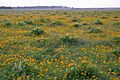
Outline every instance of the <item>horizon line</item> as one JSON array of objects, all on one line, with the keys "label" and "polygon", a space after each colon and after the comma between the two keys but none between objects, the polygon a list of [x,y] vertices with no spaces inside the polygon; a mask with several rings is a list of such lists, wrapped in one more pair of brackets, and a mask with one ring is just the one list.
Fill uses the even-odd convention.
[{"label": "horizon line", "polygon": [[[120,7],[75,7],[63,6],[54,6],[50,5],[52,6],[45,6],[48,7],[58,7],[71,8],[120,8]],[[1,7],[12,7],[10,8],[15,7],[45,7],[43,6],[0,6]]]}]

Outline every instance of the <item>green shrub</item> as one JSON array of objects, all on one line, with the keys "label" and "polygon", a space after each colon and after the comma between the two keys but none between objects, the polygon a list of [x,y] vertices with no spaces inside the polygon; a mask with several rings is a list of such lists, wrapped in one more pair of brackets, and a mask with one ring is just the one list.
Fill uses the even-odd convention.
[{"label": "green shrub", "polygon": [[115,56],[120,57],[120,50],[118,49],[113,50],[112,52]]},{"label": "green shrub", "polygon": [[120,28],[120,22],[113,22],[112,25],[113,28]]},{"label": "green shrub", "polygon": [[114,28],[120,28],[120,25],[116,25],[118,26],[111,26]]},{"label": "green shrub", "polygon": [[118,16],[114,16],[114,18],[118,18]]},{"label": "green shrub", "polygon": [[101,30],[96,28],[92,28],[89,33],[101,33],[102,31]]},{"label": "green shrub", "polygon": [[54,21],[50,23],[50,26],[64,26],[65,24],[59,21]]},{"label": "green shrub", "polygon": [[25,23],[29,25],[32,25],[34,23],[32,21],[28,20],[26,20]]},{"label": "green shrub", "polygon": [[107,69],[110,69],[111,75],[113,71],[113,73],[117,73],[113,75],[115,76],[118,77],[120,76],[120,69],[119,62],[116,66],[116,62],[112,61],[114,62],[108,62],[110,63],[106,65]]},{"label": "green shrub", "polygon": [[82,23],[82,25],[88,25],[88,23],[84,23],[86,22]]},{"label": "green shrub", "polygon": [[55,40],[57,41],[51,41],[47,44],[48,50],[47,48],[46,53],[53,53],[55,49],[59,47],[61,45],[59,41]]},{"label": "green shrub", "polygon": [[52,22],[48,19],[41,18],[39,21],[43,23],[47,23]]},{"label": "green shrub", "polygon": [[39,39],[41,40],[37,40],[31,43],[30,45],[38,48],[43,47],[48,43],[48,40],[44,39]]},{"label": "green shrub", "polygon": [[72,22],[80,22],[80,19],[76,18],[74,18],[73,17]]},{"label": "green shrub", "polygon": [[63,12],[64,15],[67,15],[69,13],[67,12]]},{"label": "green shrub", "polygon": [[35,29],[32,29],[31,33],[35,34],[36,35],[41,35],[45,33],[44,30],[37,28],[33,28]]},{"label": "green shrub", "polygon": [[4,26],[12,26],[12,23],[10,22],[6,22],[5,21]]},{"label": "green shrub", "polygon": [[107,16],[102,16],[101,18],[103,19],[107,19]]},{"label": "green shrub", "polygon": [[77,38],[73,38],[69,36],[65,36],[65,37],[60,38],[60,40],[63,44],[72,45],[79,43],[78,42]]},{"label": "green shrub", "polygon": [[[34,70],[35,69],[31,66],[29,66],[24,62],[18,65],[18,75],[22,75],[23,73],[24,76],[29,75],[33,76],[33,75],[37,76],[39,74],[38,71]],[[37,69],[38,69],[38,68],[37,67]]]},{"label": "green shrub", "polygon": [[116,44],[120,44],[120,37],[114,37],[111,41]]},{"label": "green shrub", "polygon": [[99,46],[103,46],[101,45],[108,46],[113,46],[113,42],[112,44],[110,41],[98,40],[90,43],[92,44],[90,45]]},{"label": "green shrub", "polygon": [[115,22],[112,23],[112,25],[116,26],[120,25],[120,22],[115,21]]},{"label": "green shrub", "polygon": [[79,23],[76,23],[72,26],[76,28],[80,27],[80,24]]},{"label": "green shrub", "polygon": [[103,24],[100,20],[96,20],[94,24],[98,25],[102,25]]},{"label": "green shrub", "polygon": [[73,26],[73,27],[78,28],[82,26],[89,25],[86,23],[75,23]]},{"label": "green shrub", "polygon": [[19,26],[24,26],[25,24],[21,21],[19,22],[18,23]]}]

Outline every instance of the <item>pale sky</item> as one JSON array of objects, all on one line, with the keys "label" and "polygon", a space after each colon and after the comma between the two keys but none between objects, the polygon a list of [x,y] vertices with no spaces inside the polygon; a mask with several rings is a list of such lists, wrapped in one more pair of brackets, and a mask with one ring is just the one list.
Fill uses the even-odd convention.
[{"label": "pale sky", "polygon": [[0,6],[11,6],[15,7],[18,6],[66,6],[70,7],[83,8],[97,8],[102,7],[100,8],[107,7],[120,7],[120,0],[0,0]]}]

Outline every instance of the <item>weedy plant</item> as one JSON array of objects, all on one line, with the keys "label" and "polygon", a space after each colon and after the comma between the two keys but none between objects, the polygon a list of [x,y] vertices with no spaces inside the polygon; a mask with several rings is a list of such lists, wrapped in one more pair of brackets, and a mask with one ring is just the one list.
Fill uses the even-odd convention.
[{"label": "weedy plant", "polygon": [[39,35],[41,35],[45,33],[44,30],[37,28],[33,28],[35,29],[32,29],[31,33],[32,33],[38,36]]},{"label": "weedy plant", "polygon": [[65,24],[60,21],[54,21],[50,23],[50,26],[64,26]]},{"label": "weedy plant", "polygon": [[115,22],[112,23],[112,25],[116,26],[120,25],[120,22],[115,21]]},{"label": "weedy plant", "polygon": [[34,47],[40,48],[41,47],[45,47],[46,45],[49,41],[45,39],[41,39],[39,40],[33,41],[30,45]]},{"label": "weedy plant", "polygon": [[76,18],[74,18],[73,17],[72,22],[80,22],[80,19]]},{"label": "weedy plant", "polygon": [[73,26],[73,27],[78,28],[81,26],[79,23],[75,23]]},{"label": "weedy plant", "polygon": [[5,21],[4,26],[12,26],[12,23],[10,22],[6,22]]},{"label": "weedy plant", "polygon": [[76,38],[74,38],[70,36],[67,36],[60,38],[60,40],[62,43],[63,44],[69,45],[73,45],[78,43],[78,39]]},{"label": "weedy plant", "polygon": [[48,23],[52,21],[49,19],[41,18],[39,21],[43,23]]},{"label": "weedy plant", "polygon": [[120,46],[120,37],[116,37],[112,38],[111,42],[118,46]]},{"label": "weedy plant", "polygon": [[89,32],[90,33],[101,33],[102,31],[100,29],[96,28],[92,28]]},{"label": "weedy plant", "polygon": [[88,25],[87,23],[77,23],[77,22],[73,24],[73,27],[77,28]]},{"label": "weedy plant", "polygon": [[24,22],[29,25],[33,25],[33,22],[29,20],[28,20],[24,21]]},{"label": "weedy plant", "polygon": [[100,17],[103,19],[107,19],[107,16],[104,15]]},{"label": "weedy plant", "polygon": [[114,49],[112,52],[115,56],[120,57],[120,50],[118,49]]},{"label": "weedy plant", "polygon": [[112,25],[113,28],[120,28],[120,22],[113,22]]},{"label": "weedy plant", "polygon": [[17,23],[19,24],[17,25],[21,26],[25,26],[24,22],[21,21]]},{"label": "weedy plant", "polygon": [[93,23],[97,25],[102,25],[103,23],[98,19]]}]

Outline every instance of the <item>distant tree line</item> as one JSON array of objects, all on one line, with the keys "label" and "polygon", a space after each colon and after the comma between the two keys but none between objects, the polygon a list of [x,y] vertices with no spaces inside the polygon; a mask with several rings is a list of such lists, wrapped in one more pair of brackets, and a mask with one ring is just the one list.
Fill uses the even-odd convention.
[{"label": "distant tree line", "polygon": [[11,7],[7,7],[1,6],[0,9],[14,9]]}]

